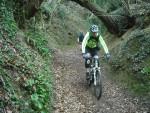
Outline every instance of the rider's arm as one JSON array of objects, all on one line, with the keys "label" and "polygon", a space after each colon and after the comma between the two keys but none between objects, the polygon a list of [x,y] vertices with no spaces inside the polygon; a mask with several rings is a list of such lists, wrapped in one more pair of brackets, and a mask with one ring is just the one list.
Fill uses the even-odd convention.
[{"label": "rider's arm", "polygon": [[101,35],[100,34],[99,39],[100,43],[102,46],[106,54],[110,53],[109,52],[106,44]]},{"label": "rider's arm", "polygon": [[85,53],[85,49],[87,42],[89,38],[89,32],[87,32],[83,40],[82,45],[82,53]]}]

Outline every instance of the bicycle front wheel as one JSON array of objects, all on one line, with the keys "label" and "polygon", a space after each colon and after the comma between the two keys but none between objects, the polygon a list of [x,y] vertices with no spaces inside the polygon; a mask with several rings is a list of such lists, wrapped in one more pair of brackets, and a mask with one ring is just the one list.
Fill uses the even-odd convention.
[{"label": "bicycle front wheel", "polygon": [[96,85],[94,86],[95,94],[98,100],[101,98],[102,94],[102,80],[101,73],[98,71],[96,71]]}]

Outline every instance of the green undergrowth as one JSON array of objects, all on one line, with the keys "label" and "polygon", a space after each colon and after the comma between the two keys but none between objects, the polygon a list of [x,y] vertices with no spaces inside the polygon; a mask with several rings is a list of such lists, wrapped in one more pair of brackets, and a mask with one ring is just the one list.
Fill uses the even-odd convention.
[{"label": "green undergrowth", "polygon": [[150,94],[150,54],[150,41],[149,27],[148,27],[144,29],[137,29],[131,32],[128,36],[126,40],[121,43],[122,44],[117,45],[119,48],[115,50],[114,48],[112,51],[113,55],[117,56],[114,58],[113,59],[112,64],[112,68],[115,73],[114,72],[115,79],[117,76],[117,80],[118,80],[125,85],[133,92],[138,95],[144,95],[148,97]]},{"label": "green undergrowth", "polygon": [[26,33],[26,38],[25,36],[26,43],[38,51],[39,53],[40,54],[45,57],[45,56],[49,56],[50,50],[47,45],[48,45],[48,41],[47,41],[45,33],[36,28],[28,28],[27,32]]},{"label": "green undergrowth", "polygon": [[[12,1],[8,1],[8,3],[4,0],[0,1],[0,85],[3,87],[0,87],[0,112],[8,111],[9,112],[18,113],[16,112],[23,113],[50,113],[51,109],[52,99],[52,81],[51,62],[52,58],[51,56],[51,52],[47,44],[47,41],[42,31],[33,29],[29,29],[25,34],[19,30],[14,19]],[[23,40],[25,39],[26,41]]]}]

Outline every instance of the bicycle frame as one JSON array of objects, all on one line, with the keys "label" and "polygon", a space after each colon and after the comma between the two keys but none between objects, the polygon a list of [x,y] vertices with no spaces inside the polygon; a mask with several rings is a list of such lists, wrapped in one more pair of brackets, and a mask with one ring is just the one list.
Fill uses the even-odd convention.
[{"label": "bicycle frame", "polygon": [[89,75],[90,79],[87,79],[89,85],[90,87],[92,83],[93,85],[91,86],[94,86],[95,95],[99,101],[100,97],[101,99],[102,91],[102,81],[101,77],[102,77],[101,73],[101,69],[99,65],[99,58],[97,57],[91,57],[89,58],[90,62],[90,74],[89,72],[90,76]]},{"label": "bicycle frame", "polygon": [[91,86],[91,84],[94,84],[92,86],[94,86],[94,89],[95,95],[99,101],[100,97],[101,99],[102,91],[102,81],[101,68],[99,62],[99,57],[95,57],[97,56],[88,58],[90,61],[90,79],[87,79],[89,86]]},{"label": "bicycle frame", "polygon": [[94,80],[94,85],[96,86],[97,85],[96,80],[96,72],[98,71],[100,74],[100,67],[98,63],[98,59],[92,58],[91,57],[92,62],[91,65],[90,69],[91,67],[90,71],[92,71],[89,73],[93,72]]}]

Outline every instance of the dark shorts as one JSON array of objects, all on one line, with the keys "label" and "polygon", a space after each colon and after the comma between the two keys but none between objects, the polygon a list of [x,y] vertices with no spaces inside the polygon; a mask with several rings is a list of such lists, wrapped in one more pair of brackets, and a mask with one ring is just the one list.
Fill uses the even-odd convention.
[{"label": "dark shorts", "polygon": [[[85,49],[86,53],[90,53],[90,54],[93,58],[96,54],[98,57],[98,53],[100,49],[98,47],[94,48],[90,48],[86,47],[86,51]],[[85,67],[88,68],[90,67],[91,59],[87,58],[85,60]]]},{"label": "dark shorts", "polygon": [[92,57],[96,55],[98,55],[98,53],[100,49],[98,47],[94,48],[90,48],[86,47],[85,51],[86,53],[90,53]]}]

